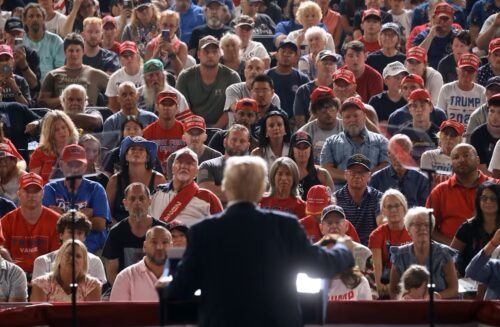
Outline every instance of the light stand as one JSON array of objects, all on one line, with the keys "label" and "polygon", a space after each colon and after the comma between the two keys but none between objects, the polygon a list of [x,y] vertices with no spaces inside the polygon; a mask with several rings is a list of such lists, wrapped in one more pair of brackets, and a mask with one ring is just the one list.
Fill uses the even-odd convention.
[{"label": "light stand", "polygon": [[429,232],[429,270],[430,272],[428,288],[429,296],[429,326],[434,327],[434,295],[435,287],[433,273],[433,260],[432,237],[432,221],[433,221],[432,217],[433,209],[428,209]]},{"label": "light stand", "polygon": [[76,265],[75,258],[76,254],[75,241],[75,218],[76,214],[75,201],[75,192],[76,194],[75,185],[77,179],[82,178],[82,176],[69,176],[64,179],[69,182],[69,193],[70,207],[71,219],[72,249],[72,278],[70,286],[71,292],[71,301],[72,323],[72,327],[77,327],[77,289],[78,287],[76,279]]}]

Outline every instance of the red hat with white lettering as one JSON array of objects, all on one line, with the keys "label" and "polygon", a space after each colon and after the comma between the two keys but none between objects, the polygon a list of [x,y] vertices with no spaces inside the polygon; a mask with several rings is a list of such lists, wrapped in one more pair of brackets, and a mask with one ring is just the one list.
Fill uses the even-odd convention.
[{"label": "red hat with white lettering", "polygon": [[407,61],[409,59],[414,59],[420,62],[426,63],[427,61],[427,53],[424,47],[416,46],[407,50],[406,57]]},{"label": "red hat with white lettering", "polygon": [[449,16],[452,20],[453,18],[454,13],[454,9],[451,5],[446,2],[440,2],[435,8],[435,9],[433,17]]},{"label": "red hat with white lettering", "polygon": [[31,185],[35,185],[41,188],[43,188],[43,181],[42,177],[35,173],[30,172],[19,177],[19,189],[24,189]]},{"label": "red hat with white lettering", "polygon": [[331,203],[331,198],[330,189],[323,185],[315,185],[309,189],[307,194],[306,207],[306,213],[312,215],[317,215],[321,214],[322,210]]},{"label": "red hat with white lettering", "polygon": [[440,126],[440,131],[444,130],[446,128],[453,128],[459,135],[463,135],[465,131],[465,128],[463,124],[453,119],[447,119],[442,122]]},{"label": "red hat with white lettering", "polygon": [[500,37],[498,37],[490,41],[488,48],[488,53],[490,53],[490,54],[499,49],[500,49]]},{"label": "red hat with white lettering", "polygon": [[336,70],[332,75],[332,80],[335,81],[339,79],[341,79],[348,83],[349,84],[354,84],[356,83],[356,79],[352,71],[349,70],[344,68],[343,68]]},{"label": "red hat with white lettering", "polygon": [[478,56],[474,54],[470,53],[466,53],[461,55],[458,61],[457,66],[457,67],[461,68],[466,67],[470,67],[477,71],[479,67],[480,63],[480,60]]}]

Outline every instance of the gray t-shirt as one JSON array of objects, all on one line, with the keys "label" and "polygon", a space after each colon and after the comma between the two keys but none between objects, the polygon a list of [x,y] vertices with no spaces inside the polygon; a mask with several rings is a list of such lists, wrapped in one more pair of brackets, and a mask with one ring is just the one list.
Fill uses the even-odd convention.
[{"label": "gray t-shirt", "polygon": [[0,257],[0,302],[7,302],[11,299],[21,300],[27,301],[28,296],[27,291],[27,281],[26,276],[23,270],[18,266]]},{"label": "gray t-shirt", "polygon": [[313,143],[313,152],[315,164],[320,164],[320,157],[321,151],[325,142],[327,138],[335,134],[337,134],[343,131],[342,119],[337,118],[337,122],[334,128],[329,130],[324,130],[319,127],[317,119],[312,120],[314,121],[309,122],[300,128],[299,130],[308,133],[312,137]]},{"label": "gray t-shirt", "polygon": [[197,183],[199,184],[205,182],[214,182],[215,185],[220,186],[222,182],[223,176],[223,172],[225,164],[225,156],[221,156],[204,162],[200,165],[197,178]]},{"label": "gray t-shirt", "polygon": [[223,65],[219,64],[217,76],[213,83],[207,85],[203,81],[200,71],[199,65],[191,67],[181,72],[178,78],[176,88],[184,95],[188,102],[190,110],[194,113],[204,117],[208,126],[214,125],[222,115],[226,98],[225,93],[226,88],[233,84],[241,81],[238,73]]},{"label": "gray t-shirt", "polygon": [[[107,118],[103,125],[102,142],[102,146],[110,150],[114,148],[119,145],[120,139],[120,130],[123,123],[125,122],[126,116],[121,110]],[[140,109],[136,117],[143,125],[145,127],[157,120],[158,118],[154,113]]]},{"label": "gray t-shirt", "polygon": [[[199,165],[204,162],[208,160],[216,158],[222,156],[220,152],[213,149],[207,146],[204,146],[204,150],[200,157],[199,155],[198,158],[198,163]],[[174,153],[170,154],[170,155],[167,160],[167,178],[168,180],[172,180],[173,176],[172,172],[172,168],[176,153],[175,151]]]}]

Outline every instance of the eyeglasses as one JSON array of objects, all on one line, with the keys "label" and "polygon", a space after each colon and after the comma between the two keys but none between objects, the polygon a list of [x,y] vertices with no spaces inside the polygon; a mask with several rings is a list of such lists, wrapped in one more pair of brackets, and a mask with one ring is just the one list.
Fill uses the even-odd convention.
[{"label": "eyeglasses", "polygon": [[485,202],[489,201],[493,202],[497,202],[497,197],[493,195],[481,195],[480,197],[480,201]]},{"label": "eyeglasses", "polygon": [[409,227],[414,227],[415,229],[426,228],[424,229],[429,229],[429,223],[413,223],[409,225],[411,226]]},{"label": "eyeglasses", "polygon": [[396,203],[392,204],[384,205],[384,208],[388,210],[397,209],[399,209],[402,205],[399,203]]}]

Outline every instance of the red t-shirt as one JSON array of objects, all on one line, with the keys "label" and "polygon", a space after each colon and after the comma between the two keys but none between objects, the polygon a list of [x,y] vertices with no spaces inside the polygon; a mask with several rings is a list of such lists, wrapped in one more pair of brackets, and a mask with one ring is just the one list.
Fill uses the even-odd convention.
[{"label": "red t-shirt", "polygon": [[[316,243],[322,238],[322,234],[319,225],[318,219],[313,216],[314,215],[310,215],[298,220],[303,226],[305,230],[306,234],[312,241],[312,243]],[[346,219],[347,228],[346,231],[346,235],[350,236],[353,241],[360,243],[359,236],[355,228],[350,221]]]},{"label": "red t-shirt", "polygon": [[298,197],[289,197],[285,199],[279,199],[273,196],[263,197],[259,205],[263,208],[277,210],[294,214],[298,217],[297,218],[305,216],[305,201]]},{"label": "red t-shirt", "polygon": [[362,35],[359,39],[359,41],[363,43],[367,52],[370,53],[378,50],[381,49],[381,45],[380,45],[378,40],[373,42],[367,42]]},{"label": "red t-shirt", "polygon": [[29,169],[30,171],[36,168],[40,168],[40,172],[38,174],[42,177],[44,184],[47,183],[52,173],[57,160],[56,156],[52,155],[48,155],[44,153],[38,146],[31,155],[29,165]]},{"label": "red t-shirt", "polygon": [[475,212],[475,205],[474,203],[477,186],[487,180],[491,181],[498,184],[500,180],[488,176],[479,171],[479,178],[475,187],[467,188],[457,182],[455,173],[446,181],[437,185],[431,192],[426,201],[426,207],[433,208],[436,221],[436,229],[446,236],[453,238],[459,226],[467,219],[473,216]]},{"label": "red t-shirt", "polygon": [[369,237],[369,241],[368,246],[371,249],[381,249],[382,253],[382,259],[383,267],[391,267],[391,263],[389,259],[389,255],[388,250],[390,246],[397,246],[402,245],[408,243],[412,241],[411,237],[405,228],[401,230],[391,230],[386,222],[373,230]]},{"label": "red t-shirt", "polygon": [[360,78],[356,78],[357,88],[357,92],[361,97],[363,102],[367,104],[369,100],[373,95],[381,93],[383,90],[384,84],[383,79],[381,74],[369,65],[365,64],[365,68],[364,72]]},{"label": "red t-shirt", "polygon": [[158,147],[157,152],[158,157],[163,166],[164,171],[166,171],[166,161],[170,154],[185,146],[186,145],[182,138],[184,131],[183,125],[180,121],[176,120],[174,126],[169,129],[162,128],[157,120],[146,127],[144,130],[143,136],[147,139],[156,143]]},{"label": "red t-shirt", "polygon": [[4,244],[5,248],[9,251],[14,262],[27,272],[32,272],[34,260],[39,256],[58,249],[60,245],[60,240],[56,228],[56,224],[60,215],[56,212],[46,207],[42,207],[42,212],[36,223],[32,225],[28,223],[22,214],[20,208],[14,210],[5,215],[0,221],[1,225],[2,233],[5,239]]}]

